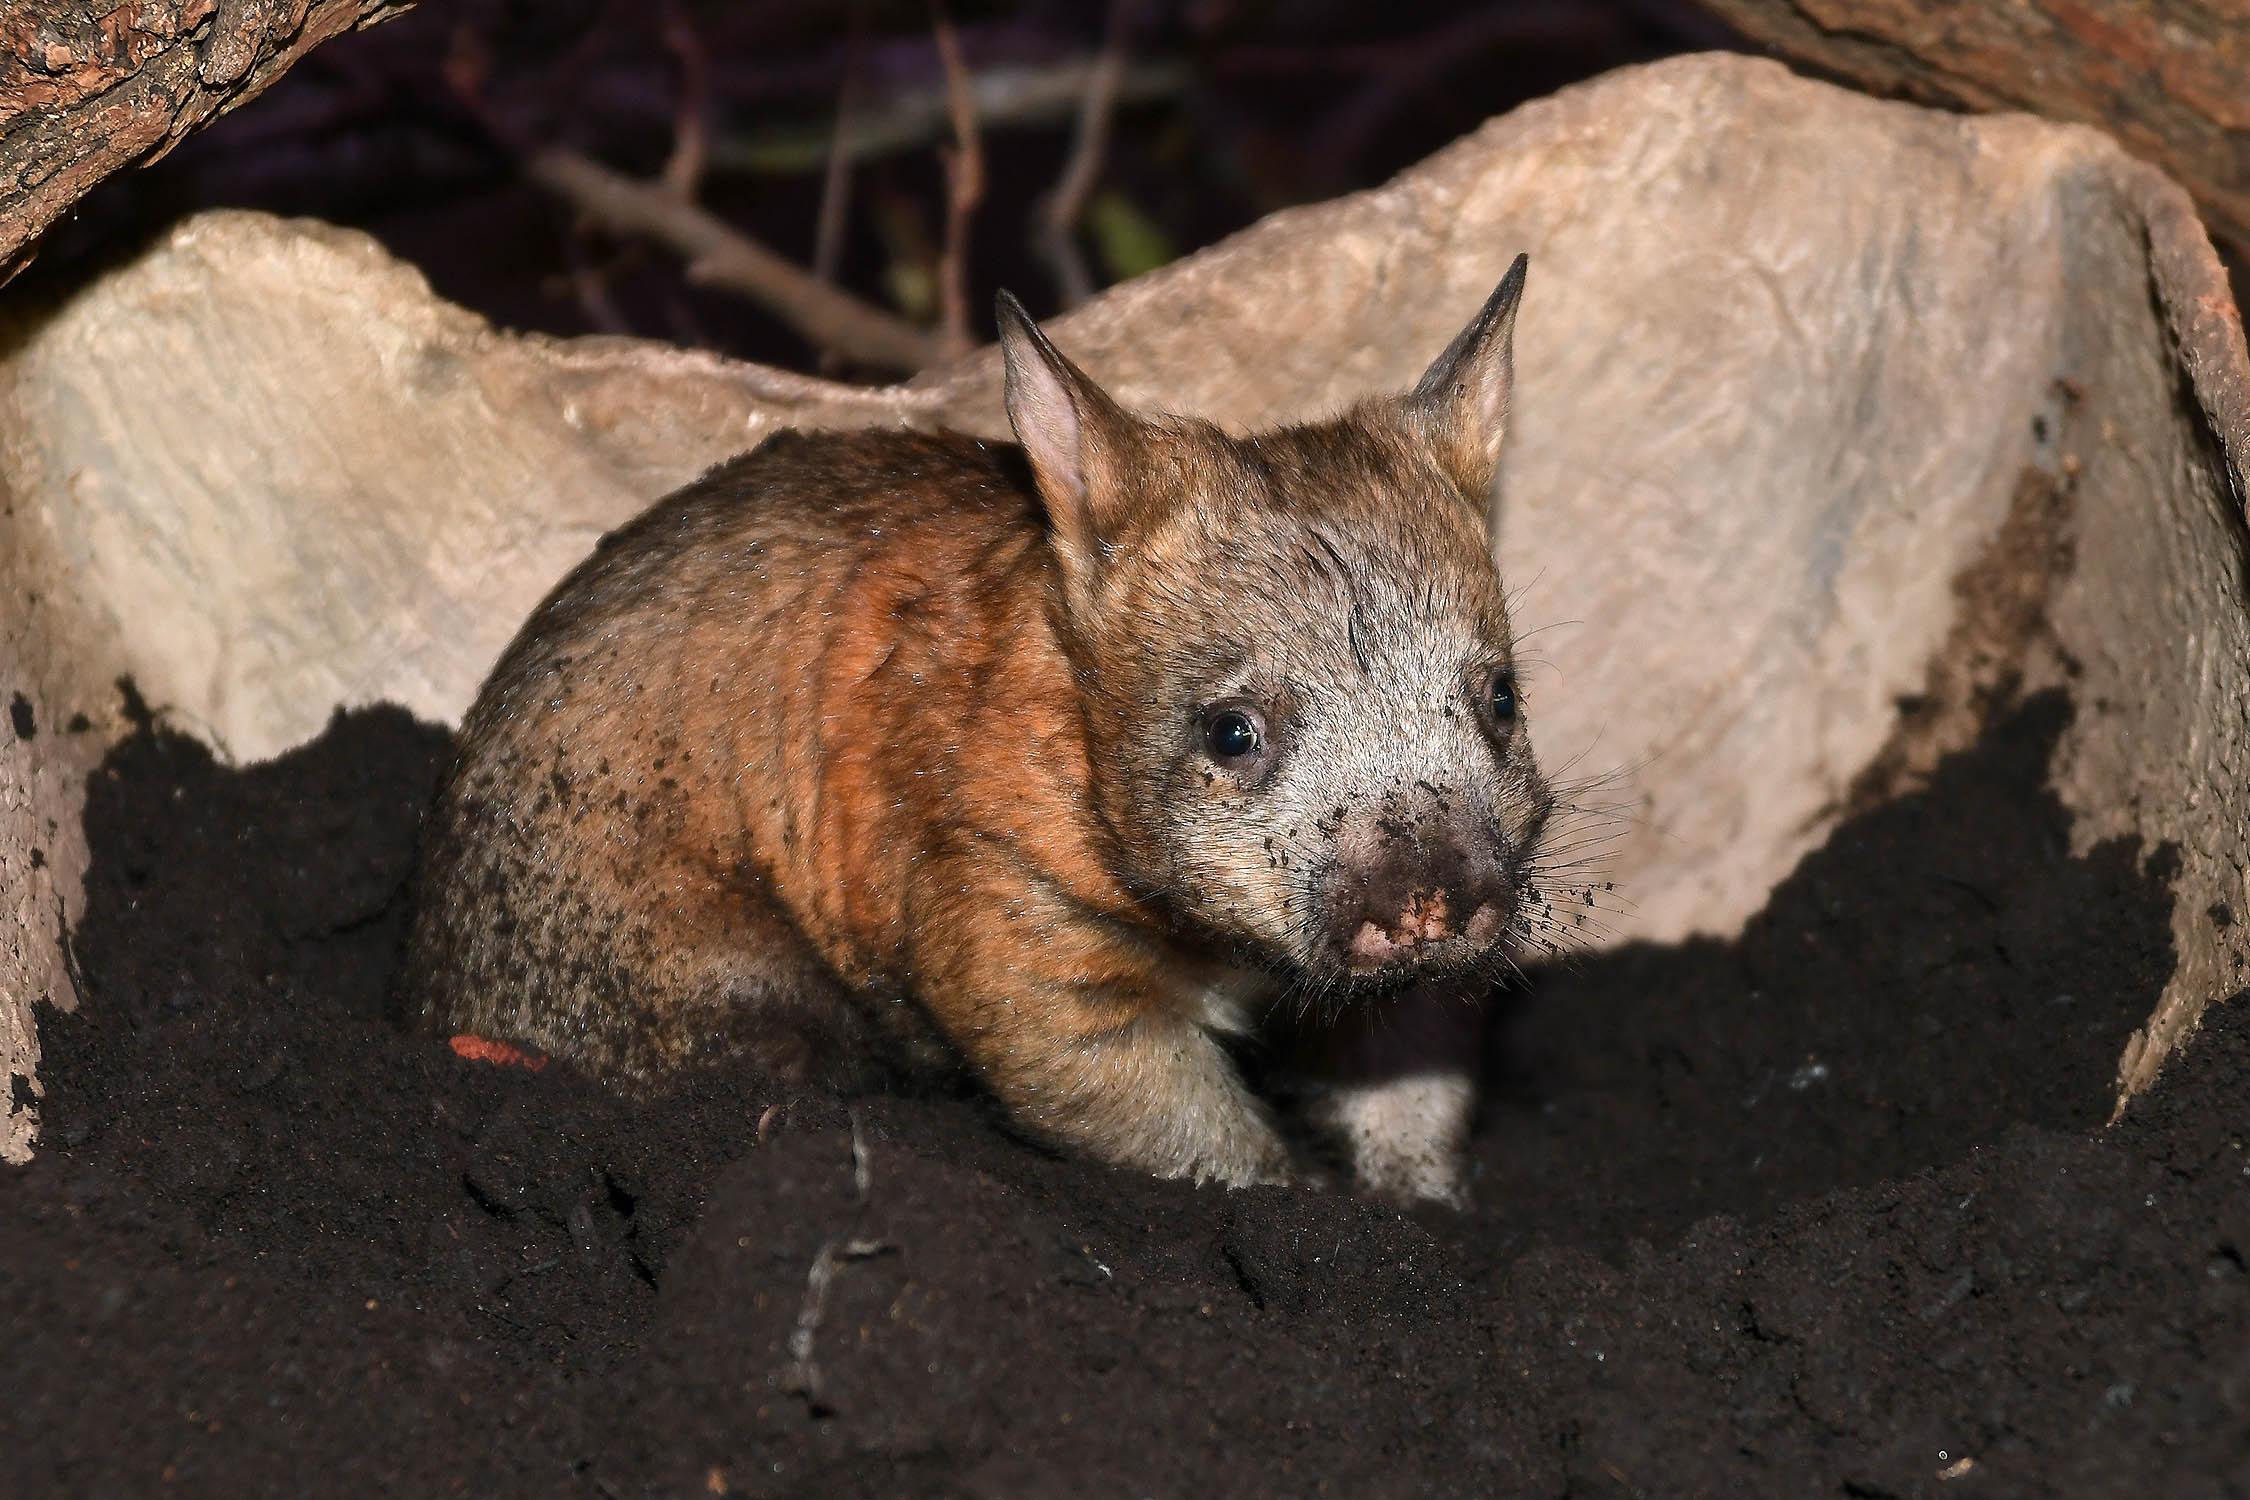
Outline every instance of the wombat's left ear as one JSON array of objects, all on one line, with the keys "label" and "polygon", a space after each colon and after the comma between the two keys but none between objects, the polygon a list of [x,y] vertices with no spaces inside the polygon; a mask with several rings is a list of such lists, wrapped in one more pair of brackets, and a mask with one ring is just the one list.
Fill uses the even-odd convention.
[{"label": "wombat's left ear", "polygon": [[1507,426],[1513,386],[1512,341],[1517,311],[1527,274],[1528,256],[1519,254],[1482,309],[1436,360],[1405,399],[1406,408],[1433,445],[1440,460],[1467,498],[1484,507],[1495,476]]}]

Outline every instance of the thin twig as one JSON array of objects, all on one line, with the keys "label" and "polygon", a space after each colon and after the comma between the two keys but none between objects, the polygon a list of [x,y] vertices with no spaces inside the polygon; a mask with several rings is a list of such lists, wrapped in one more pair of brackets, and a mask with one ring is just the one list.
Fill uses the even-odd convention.
[{"label": "thin twig", "polygon": [[973,83],[961,53],[957,34],[941,5],[933,5],[933,26],[937,49],[944,69],[954,140],[952,148],[942,154],[948,187],[946,232],[938,269],[942,324],[946,344],[956,352],[972,347],[967,286],[969,236],[975,210],[984,193],[984,164]]},{"label": "thin twig", "polygon": [[793,1360],[785,1381],[786,1388],[803,1398],[816,1414],[829,1410],[822,1393],[820,1369],[815,1358],[816,1335],[825,1316],[830,1287],[843,1264],[883,1254],[891,1248],[883,1242],[858,1238],[833,1237],[822,1243],[808,1272],[806,1290],[796,1323],[787,1342]]},{"label": "thin twig", "polygon": [[[1095,58],[1088,56],[1037,64],[996,63],[975,68],[971,81],[980,128],[988,136],[1009,129],[1068,122],[1081,108]],[[859,98],[848,150],[853,165],[924,147],[950,134],[950,107],[943,80],[930,88],[902,87]],[[759,175],[804,176],[822,171],[834,140],[833,121],[823,118],[717,132],[712,140],[711,165],[714,172]],[[1179,96],[1194,81],[1190,68],[1176,60],[1159,60],[1126,67],[1115,90],[1118,106]]]},{"label": "thin twig", "polygon": [[597,331],[612,335],[629,335],[632,330],[610,293],[606,273],[594,260],[580,233],[572,232],[562,238],[569,283],[583,315]]},{"label": "thin twig", "polygon": [[567,149],[549,149],[533,155],[525,165],[529,178],[611,232],[643,235],[664,243],[687,259],[689,279],[734,291],[760,304],[812,343],[858,362],[894,370],[918,370],[957,352],[951,343],[828,284],[658,183],[639,181]]},{"label": "thin twig", "polygon": [[698,195],[709,158],[709,57],[688,15],[677,0],[667,0],[661,26],[662,42],[678,64],[680,79],[673,151],[662,173],[663,184],[683,200],[692,200]]},{"label": "thin twig", "polygon": [[943,340],[836,287],[822,283],[799,266],[722,221],[662,181],[641,181],[565,148],[540,148],[488,104],[482,94],[488,67],[480,39],[462,27],[456,31],[443,73],[461,105],[497,143],[521,158],[527,178],[612,233],[638,235],[661,242],[688,260],[688,279],[730,290],[759,304],[815,346],[862,364],[898,371],[917,371],[956,352]]},{"label": "thin twig", "polygon": [[856,1111],[849,1112],[853,1181],[857,1203],[851,1230],[823,1241],[808,1272],[806,1290],[788,1345],[792,1362],[784,1380],[786,1388],[802,1397],[815,1414],[830,1410],[822,1395],[820,1371],[815,1356],[817,1335],[825,1316],[831,1286],[845,1264],[887,1253],[894,1247],[882,1241],[864,1237],[857,1232],[866,1216],[872,1184],[871,1161]]},{"label": "thin twig", "polygon": [[850,1138],[850,1148],[855,1196],[863,1208],[869,1200],[872,1186],[872,1154],[866,1143],[857,1110],[847,1109]]},{"label": "thin twig", "polygon": [[1101,173],[1120,84],[1126,72],[1126,39],[1134,0],[1112,0],[1101,52],[1087,74],[1070,155],[1060,178],[1041,206],[1034,247],[1053,275],[1063,307],[1074,306],[1092,296],[1096,287],[1076,238],[1076,230]]},{"label": "thin twig", "polygon": [[[859,101],[861,63],[865,37],[865,6],[862,0],[851,0],[834,123],[829,140],[816,222],[811,274],[823,284],[836,284],[850,213],[854,130]],[[829,350],[820,357],[819,372],[830,375],[839,357]]]},{"label": "thin twig", "polygon": [[823,283],[835,282],[848,218],[853,135],[865,25],[865,5],[856,0],[851,4],[834,125],[825,162],[812,261],[812,274]]},{"label": "thin twig", "polygon": [[1360,85],[1340,106],[1329,111],[1304,144],[1303,157],[1325,175],[1349,174],[1382,124],[1456,69],[1466,68],[1492,52],[1528,54],[1571,46],[1610,50],[1621,33],[1621,14],[1604,7],[1553,7],[1496,5],[1474,8],[1435,27],[1393,40],[1335,45],[1234,47],[1219,59],[1215,70],[1219,77],[1307,74],[1360,74]]}]

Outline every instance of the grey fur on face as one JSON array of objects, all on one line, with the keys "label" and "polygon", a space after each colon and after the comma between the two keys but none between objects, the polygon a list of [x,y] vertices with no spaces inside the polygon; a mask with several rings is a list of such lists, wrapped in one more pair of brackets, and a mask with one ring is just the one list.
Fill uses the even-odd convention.
[{"label": "grey fur on face", "polygon": [[[1375,969],[1349,947],[1363,912],[1341,906],[1423,897],[1422,917],[1433,934],[1396,973],[1476,966],[1507,934],[1525,858],[1535,846],[1552,798],[1534,763],[1522,712],[1496,726],[1479,701],[1495,677],[1512,669],[1512,633],[1499,580],[1484,549],[1481,522],[1445,475],[1413,457],[1410,431],[1362,430],[1371,413],[1342,431],[1310,427],[1239,445],[1237,481],[1161,524],[1134,555],[1118,561],[1109,604],[1161,647],[1149,678],[1116,685],[1133,702],[1152,775],[1131,820],[1159,830],[1165,868],[1150,874],[1215,929],[1334,982]],[[1232,705],[1254,714],[1263,744],[1241,765],[1216,761],[1197,740],[1201,715]]]}]

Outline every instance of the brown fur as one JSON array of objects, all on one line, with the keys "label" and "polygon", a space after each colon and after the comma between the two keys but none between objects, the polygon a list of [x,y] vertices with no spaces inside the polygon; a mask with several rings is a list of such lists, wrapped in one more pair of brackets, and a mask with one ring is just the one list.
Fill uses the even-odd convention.
[{"label": "brown fur", "polygon": [[[837,1083],[964,1062],[1021,1124],[1045,1138],[1159,1172],[1242,1182],[1287,1176],[1288,1156],[1220,1044],[1281,996],[1368,1004],[1377,984],[1339,949],[1362,926],[1432,939],[1399,965],[1418,979],[1474,969],[1492,945],[1447,925],[1445,886],[1420,879],[1442,853],[1456,893],[1475,862],[1494,912],[1529,900],[1519,888],[1548,800],[1520,730],[1476,736],[1473,698],[1512,640],[1484,537],[1481,487],[1498,440],[1463,447],[1469,385],[1361,407],[1338,419],[1235,440],[1200,422],[1130,418],[1035,336],[1010,324],[1011,408],[1030,452],[950,433],[782,434],[665,500],[605,542],[533,615],[470,711],[427,835],[409,963],[408,998],[425,1025],[525,1042],[626,1082],[733,1052]],[[1468,770],[1409,775],[1376,757],[1326,786],[1310,763],[1273,782],[1308,809],[1286,830],[1265,790],[1205,754],[1195,713],[1218,687],[1255,696],[1276,737],[1311,747],[1346,698],[1413,691],[1432,717],[1395,754],[1449,734]],[[1396,712],[1371,698],[1351,710],[1372,723]]]}]

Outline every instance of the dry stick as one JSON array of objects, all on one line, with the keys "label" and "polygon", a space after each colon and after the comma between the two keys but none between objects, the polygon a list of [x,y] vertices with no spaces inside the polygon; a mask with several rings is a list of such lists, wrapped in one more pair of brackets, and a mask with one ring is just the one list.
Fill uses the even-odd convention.
[{"label": "dry stick", "polygon": [[476,37],[459,28],[442,71],[458,100],[494,141],[521,156],[527,178],[614,234],[639,234],[663,243],[688,260],[688,278],[733,291],[761,305],[815,346],[864,364],[900,371],[920,370],[953,352],[935,336],[814,277],[659,182],[642,182],[567,149],[537,149],[482,99],[484,61]]},{"label": "dry stick", "polygon": [[1071,151],[1064,170],[1042,207],[1034,249],[1048,265],[1065,308],[1091,298],[1096,287],[1075,238],[1076,229],[1099,178],[1118,94],[1126,69],[1126,36],[1133,0],[1112,0],[1102,49],[1086,78]]},{"label": "dry stick", "polygon": [[661,39],[680,69],[680,93],[672,153],[660,177],[665,186],[686,201],[698,195],[708,159],[709,121],[709,58],[688,16],[676,0],[669,0],[664,9]]},{"label": "dry stick", "polygon": [[[676,63],[679,76],[672,151],[658,179],[684,201],[693,202],[700,194],[709,159],[710,115],[710,60],[683,0],[664,0],[661,27],[662,43]],[[712,341],[696,319],[690,300],[676,290],[666,293],[665,309],[673,338],[686,346],[712,348]],[[823,360],[834,361],[834,353],[823,351]]]},{"label": "dry stick", "polygon": [[564,237],[564,253],[571,287],[582,312],[592,326],[602,333],[621,336],[631,335],[632,330],[611,296],[603,268],[595,264],[580,234],[573,232]]},{"label": "dry stick", "polygon": [[[850,7],[835,119],[823,172],[821,195],[817,212],[812,268],[813,277],[825,284],[836,283],[849,213],[853,138],[865,24],[865,5],[854,0]],[[819,366],[821,374],[832,374],[837,357],[832,350],[822,354]]]},{"label": "dry stick", "polygon": [[820,1370],[814,1356],[816,1334],[825,1315],[830,1286],[844,1264],[882,1254],[891,1247],[879,1241],[838,1237],[823,1242],[808,1273],[807,1288],[797,1322],[787,1342],[793,1361],[785,1382],[786,1388],[803,1398],[816,1415],[831,1410],[822,1395]]},{"label": "dry stick", "polygon": [[530,179],[611,231],[644,235],[663,243],[687,258],[689,279],[733,291],[759,303],[813,344],[862,363],[910,372],[934,364],[956,351],[951,343],[813,277],[810,273],[659,184],[636,180],[567,149],[549,149],[533,155],[525,166]]},{"label": "dry stick", "polygon": [[834,126],[823,171],[821,196],[817,215],[812,274],[825,283],[836,279],[849,210],[849,184],[852,162],[852,144],[865,16],[863,3],[851,3]]},{"label": "dry stick", "polygon": [[[971,82],[981,129],[1063,122],[1066,126],[1080,109],[1094,59],[1091,55],[1041,64],[987,64],[972,71]],[[933,89],[904,89],[861,100],[849,148],[854,164],[920,147],[950,132],[950,104],[942,78]],[[770,176],[810,175],[822,168],[833,136],[826,119],[816,124],[800,122],[714,134],[710,162],[714,171]],[[1180,95],[1192,80],[1187,66],[1174,60],[1129,65],[1115,90],[1118,105]]]},{"label": "dry stick", "polygon": [[944,70],[956,144],[942,155],[948,187],[946,233],[938,270],[944,335],[949,348],[957,352],[974,346],[969,330],[967,279],[968,240],[973,214],[984,192],[984,167],[974,88],[960,51],[957,35],[942,6],[933,6],[933,26],[937,48]]},{"label": "dry stick", "polygon": [[859,1236],[855,1231],[866,1214],[872,1183],[871,1162],[856,1111],[849,1113],[853,1178],[857,1202],[851,1231],[823,1241],[808,1272],[806,1292],[787,1345],[793,1360],[784,1381],[786,1388],[802,1397],[815,1415],[829,1410],[821,1392],[821,1376],[815,1357],[815,1344],[833,1282],[845,1263],[887,1253],[892,1247],[884,1242]]}]

